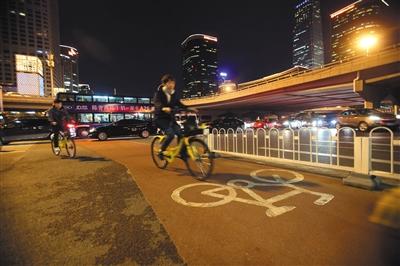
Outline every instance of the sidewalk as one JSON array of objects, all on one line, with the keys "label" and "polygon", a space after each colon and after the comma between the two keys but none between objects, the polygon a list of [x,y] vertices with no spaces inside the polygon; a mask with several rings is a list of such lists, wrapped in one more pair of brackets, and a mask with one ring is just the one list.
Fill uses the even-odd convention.
[{"label": "sidewalk", "polygon": [[114,162],[98,156],[78,145],[77,158],[71,159],[55,157],[51,152],[48,143],[30,146],[26,153],[19,153],[18,157],[4,151],[0,153],[0,265],[16,264],[31,265],[73,265],[114,264],[132,265],[139,264],[176,265],[184,264],[170,238],[125,167]]}]

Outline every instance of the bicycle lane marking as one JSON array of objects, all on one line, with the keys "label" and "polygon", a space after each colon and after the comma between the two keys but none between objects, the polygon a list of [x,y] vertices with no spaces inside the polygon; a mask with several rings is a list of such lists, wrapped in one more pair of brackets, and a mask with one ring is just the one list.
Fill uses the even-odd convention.
[{"label": "bicycle lane marking", "polygon": [[[205,208],[210,207],[215,207],[227,204],[234,201],[267,208],[266,213],[267,217],[275,217],[296,209],[296,206],[276,206],[273,204],[303,193],[314,195],[320,197],[314,201],[314,205],[324,205],[331,201],[334,197],[333,195],[325,193],[316,192],[293,185],[293,183],[297,183],[304,180],[304,176],[298,172],[281,169],[262,169],[250,172],[250,177],[259,182],[255,182],[243,179],[233,179],[228,181],[226,185],[207,183],[196,183],[185,185],[174,190],[171,196],[173,200],[180,204],[191,207],[201,207]],[[216,198],[221,200],[213,202],[199,203],[201,202],[191,202],[186,200],[181,196],[181,192],[187,189],[199,186],[216,186],[217,188],[202,191],[201,194]],[[278,186],[291,188],[291,191],[265,199],[252,190],[250,189],[257,186]],[[259,177],[258,174],[263,171],[284,172],[289,173],[295,177],[287,181],[283,179],[277,174],[272,174],[273,181]],[[239,198],[237,195],[236,189],[241,190],[250,196],[252,199]],[[228,191],[228,195],[218,193],[226,190]]]}]

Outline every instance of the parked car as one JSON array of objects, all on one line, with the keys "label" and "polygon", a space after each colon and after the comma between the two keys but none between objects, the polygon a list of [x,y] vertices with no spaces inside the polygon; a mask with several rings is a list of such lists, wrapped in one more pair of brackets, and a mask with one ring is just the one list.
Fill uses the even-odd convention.
[{"label": "parked car", "polygon": [[148,138],[153,131],[153,127],[151,122],[141,120],[133,119],[123,119],[108,125],[95,128],[95,127],[91,128],[89,133],[89,137],[98,139],[102,141],[106,140],[110,137],[136,136],[140,136],[142,138]]},{"label": "parked car", "polygon": [[258,119],[252,124],[252,128],[255,129],[264,129],[268,126],[266,126],[267,121],[266,120]]},{"label": "parked car", "polygon": [[238,129],[239,128],[244,128],[244,122],[241,120],[237,118],[224,118],[222,119],[217,119],[210,123],[210,128],[212,129],[216,128],[217,129],[223,129],[227,130],[230,128],[234,130]]},{"label": "parked car", "polygon": [[278,128],[278,129],[283,127],[281,120],[277,117],[275,118],[268,118],[265,122],[265,127],[270,129],[273,128]]},{"label": "parked car", "polygon": [[337,121],[336,120],[336,113],[321,113],[310,111],[305,111],[298,113],[291,117],[283,123],[284,126],[289,128],[296,129],[303,127],[334,127]]},{"label": "parked car", "polygon": [[109,125],[109,123],[106,124],[102,123],[95,123],[89,124],[81,123],[83,124],[78,123],[77,125],[76,123],[76,133],[79,138],[86,138],[89,136],[90,130],[91,129],[104,126],[107,125]]},{"label": "parked car", "polygon": [[10,142],[31,140],[48,139],[51,133],[51,128],[50,124],[47,119],[43,118],[32,118],[26,119],[22,118],[20,119],[15,119],[11,121],[7,122],[0,127],[0,144],[5,145]]},{"label": "parked car", "polygon": [[337,116],[336,128],[339,129],[344,126],[352,127],[357,129],[363,132],[368,130],[374,127],[382,126],[387,127],[394,129],[398,129],[399,125],[399,121],[397,120],[395,115],[388,113],[379,112],[379,111],[371,109],[366,109],[349,109],[344,111]]}]

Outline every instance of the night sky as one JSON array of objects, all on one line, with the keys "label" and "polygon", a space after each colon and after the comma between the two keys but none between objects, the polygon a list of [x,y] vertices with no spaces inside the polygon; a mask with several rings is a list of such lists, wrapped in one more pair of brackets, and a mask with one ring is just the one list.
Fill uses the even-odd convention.
[{"label": "night sky", "polygon": [[[115,87],[118,94],[145,96],[152,95],[162,74],[171,73],[178,78],[178,89],[181,84],[181,56],[180,43],[189,35],[195,33],[204,33],[219,37],[219,70],[228,72],[230,78],[238,82],[247,81],[290,68],[292,60],[291,50],[294,6],[300,1],[288,0],[266,1],[231,1],[219,0],[183,1],[179,0],[169,1],[142,0],[138,1],[108,0],[85,1],[79,0],[60,0],[60,31],[61,43],[79,48],[80,56],[80,83],[89,83],[96,93],[111,93]],[[323,16],[327,22],[328,14],[353,1],[343,0],[321,0]],[[325,31],[324,36],[330,36]]]}]

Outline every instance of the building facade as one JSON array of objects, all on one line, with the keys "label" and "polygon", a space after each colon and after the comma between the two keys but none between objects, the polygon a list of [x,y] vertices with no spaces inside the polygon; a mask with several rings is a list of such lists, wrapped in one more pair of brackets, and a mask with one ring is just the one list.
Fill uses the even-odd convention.
[{"label": "building facade", "polygon": [[78,93],[83,94],[88,94],[92,95],[94,93],[91,89],[89,85],[90,84],[80,84],[79,83],[78,88],[79,86]]},{"label": "building facade", "polygon": [[293,31],[293,66],[301,66],[309,68],[319,67],[319,66],[324,64],[324,51],[322,31],[322,23],[320,5],[319,0],[303,0],[295,7],[294,20],[295,18],[295,23]]},{"label": "building facade", "polygon": [[[386,25],[391,22],[385,20],[388,18],[390,21],[390,13],[385,10],[390,8],[388,2],[376,0],[359,0],[338,10],[330,15],[332,29],[331,40],[331,61],[334,62],[344,60],[361,55],[365,55],[368,51],[360,45],[364,38],[371,38],[371,49],[378,49],[374,42],[378,43],[381,48],[387,45],[391,42],[391,31],[384,29],[391,27]],[[385,12],[389,15],[385,19]],[[375,47],[372,47],[373,41]]]},{"label": "building facade", "polygon": [[27,0],[23,1],[7,0],[1,0],[0,6],[0,84],[5,90],[31,94],[37,94],[37,86],[43,86],[43,95],[52,95],[52,88],[58,87],[62,87],[62,78],[60,65],[59,40],[59,27],[58,4],[58,0]]},{"label": "building facade", "polygon": [[63,84],[65,92],[69,92],[78,93],[79,91],[79,77],[78,64],[79,54],[77,49],[73,47],[64,45],[60,45],[60,49],[61,65],[63,80]]},{"label": "building facade", "polygon": [[185,39],[181,44],[182,50],[182,69],[184,86],[182,92],[182,98],[192,98],[206,96],[215,94],[218,89],[218,74],[217,39],[218,38],[202,34],[194,34]]}]

